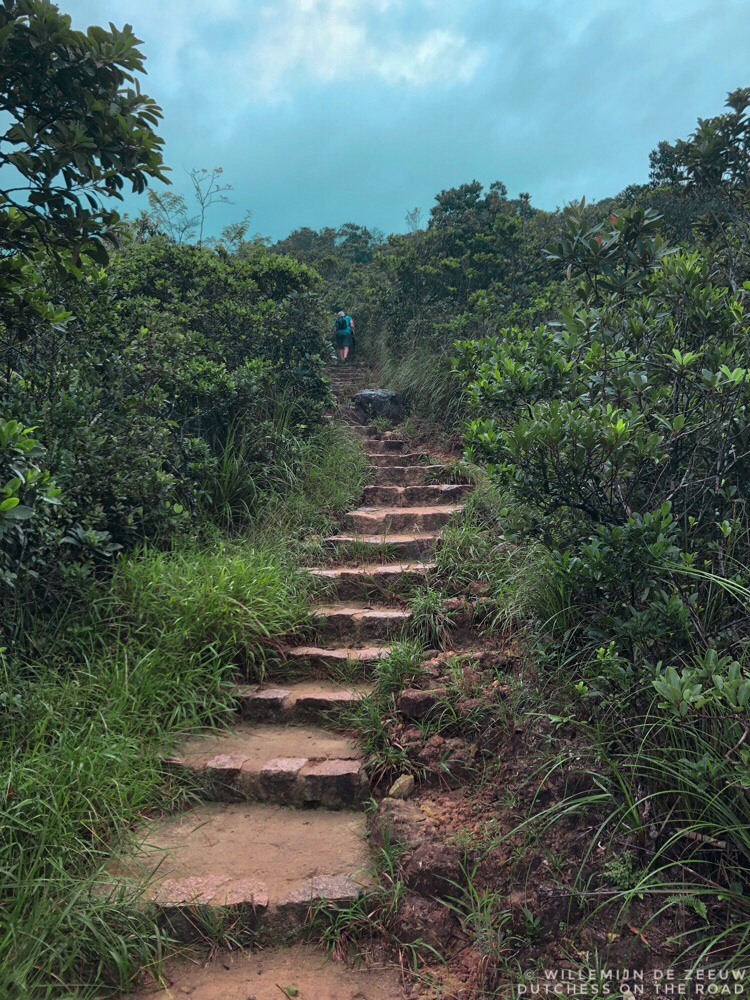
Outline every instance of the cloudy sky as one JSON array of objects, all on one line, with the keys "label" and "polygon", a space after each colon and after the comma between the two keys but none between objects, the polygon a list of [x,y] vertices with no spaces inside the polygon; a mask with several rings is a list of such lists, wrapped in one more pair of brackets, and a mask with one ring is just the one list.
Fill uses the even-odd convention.
[{"label": "cloudy sky", "polygon": [[147,56],[148,75],[142,87],[164,107],[163,135],[175,190],[188,193],[187,169],[221,165],[235,204],[211,209],[214,231],[251,209],[253,230],[279,239],[298,226],[338,225],[350,221],[391,232],[403,230],[406,211],[419,206],[426,216],[438,190],[472,180],[504,180],[511,194],[529,190],[535,205],[551,209],[581,195],[596,199],[648,178],[648,153],[659,140],[687,136],[698,118],[720,113],[727,91],[750,84],[750,0],[123,0],[59,0],[78,28],[94,23],[132,24]]}]

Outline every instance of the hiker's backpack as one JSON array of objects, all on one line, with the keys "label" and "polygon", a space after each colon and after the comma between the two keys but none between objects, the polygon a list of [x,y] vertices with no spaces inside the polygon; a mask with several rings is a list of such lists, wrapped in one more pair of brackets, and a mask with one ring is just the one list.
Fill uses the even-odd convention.
[{"label": "hiker's backpack", "polygon": [[348,317],[337,317],[336,319],[335,328],[337,332],[344,332],[348,331],[349,327],[349,322]]}]

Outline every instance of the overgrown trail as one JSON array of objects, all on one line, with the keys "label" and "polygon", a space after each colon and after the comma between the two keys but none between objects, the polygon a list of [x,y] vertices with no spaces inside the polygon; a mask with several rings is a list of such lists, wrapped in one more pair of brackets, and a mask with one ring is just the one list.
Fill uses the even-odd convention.
[{"label": "overgrown trail", "polygon": [[[315,608],[315,643],[287,649],[284,666],[265,684],[237,687],[240,718],[232,731],[191,739],[169,764],[194,776],[203,801],[193,809],[149,827],[138,862],[154,873],[150,893],[172,934],[185,941],[244,939],[255,930],[266,932],[269,941],[298,938],[315,901],[350,904],[367,882],[368,855],[363,804],[369,797],[369,780],[357,746],[337,730],[336,719],[370,689],[363,679],[401,635],[410,615],[397,596],[407,584],[424,579],[441,528],[458,509],[467,486],[442,483],[443,466],[408,448],[393,432],[379,437],[372,428],[352,424],[371,460],[371,484],[364,489],[363,505],[345,516],[342,532],[325,540],[332,563],[311,571],[326,582],[324,602]],[[158,997],[189,995],[204,1000],[276,1000],[289,985],[302,1000],[396,999],[407,995],[397,972],[355,971],[325,965],[322,954],[297,947],[294,951],[236,952],[231,961],[171,966],[168,972],[172,985]],[[358,371],[352,366],[333,371],[334,390],[340,404],[350,398]]]}]

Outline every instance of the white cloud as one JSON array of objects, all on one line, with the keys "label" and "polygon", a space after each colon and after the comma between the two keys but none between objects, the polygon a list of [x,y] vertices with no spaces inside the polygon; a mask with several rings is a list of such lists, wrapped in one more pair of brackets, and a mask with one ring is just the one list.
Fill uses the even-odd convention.
[{"label": "white cloud", "polygon": [[443,83],[447,85],[469,82],[481,65],[485,51],[472,47],[458,26],[465,13],[462,0],[326,0],[158,0],[66,0],[78,28],[89,23],[130,22],[143,42],[150,77],[158,79],[160,93],[177,94],[201,72],[213,92],[231,92],[235,98],[246,94],[246,101],[286,99],[311,83],[338,83],[369,78],[394,86],[414,88]]},{"label": "white cloud", "polygon": [[389,82],[402,82],[415,87],[437,82],[456,82],[467,83],[474,77],[483,60],[483,53],[469,47],[466,39],[446,29],[436,29],[429,32],[415,43],[404,43],[397,52],[379,53],[373,66],[374,72]]},{"label": "white cloud", "polygon": [[404,8],[403,0],[284,0],[261,10],[257,33],[253,32],[249,49],[233,54],[231,65],[235,79],[254,89],[254,96],[272,100],[291,96],[291,91],[307,82],[340,82],[343,86],[349,80],[373,77],[392,85],[418,87],[442,82],[449,84],[466,82],[474,76],[483,59],[483,51],[470,48],[466,38],[449,26],[432,26],[439,18],[433,13],[423,19],[428,25],[410,35],[408,25],[397,17]]}]

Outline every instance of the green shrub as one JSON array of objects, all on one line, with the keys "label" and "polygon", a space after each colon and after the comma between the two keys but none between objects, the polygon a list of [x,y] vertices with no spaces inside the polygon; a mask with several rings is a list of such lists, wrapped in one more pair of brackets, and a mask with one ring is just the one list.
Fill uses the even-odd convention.
[{"label": "green shrub", "polygon": [[[466,435],[469,459],[485,462],[513,506],[522,508],[526,518],[514,537],[536,536],[557,556],[558,570],[588,614],[582,628],[594,643],[613,638],[626,656],[650,655],[667,637],[671,652],[690,647],[695,615],[708,600],[704,586],[683,586],[676,572],[694,565],[722,572],[729,559],[747,562],[746,506],[748,477],[744,413],[750,400],[750,377],[743,364],[747,323],[742,302],[727,289],[712,284],[705,262],[695,253],[665,256],[648,212],[623,213],[610,225],[588,230],[584,219],[574,216],[556,256],[582,275],[578,305],[566,312],[562,328],[527,330],[522,351],[518,331],[485,343],[460,343],[457,364],[470,383],[467,397],[476,415]],[[740,615],[727,604],[719,627],[730,630]]]}]

